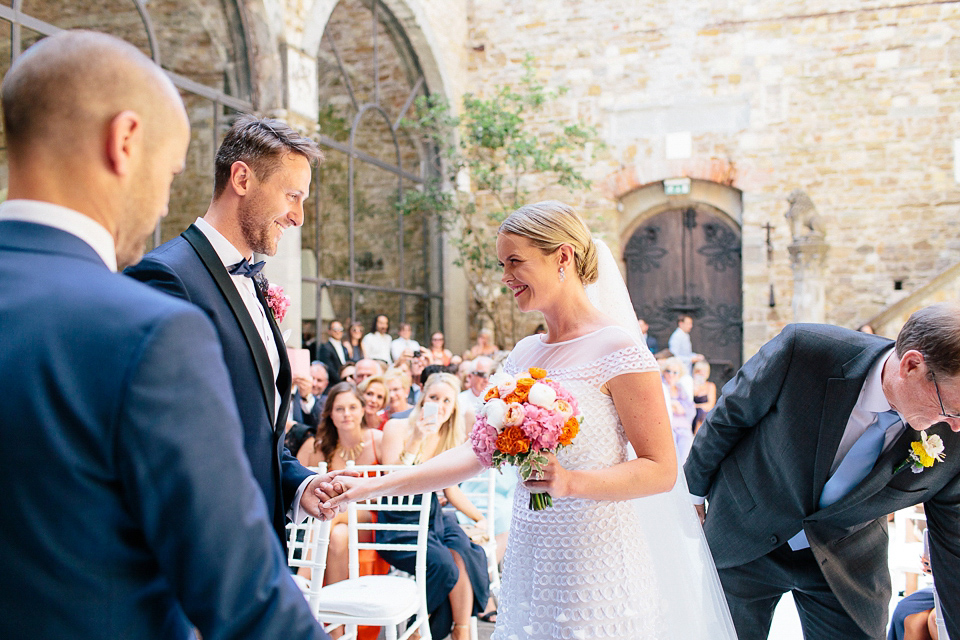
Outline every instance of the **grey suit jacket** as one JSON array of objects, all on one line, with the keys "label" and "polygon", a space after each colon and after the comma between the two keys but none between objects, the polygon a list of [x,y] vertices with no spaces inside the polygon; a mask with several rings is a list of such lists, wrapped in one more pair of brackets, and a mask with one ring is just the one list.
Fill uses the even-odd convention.
[{"label": "grey suit jacket", "polygon": [[928,430],[944,439],[946,459],[916,475],[908,470],[893,471],[908,456],[910,443],[921,436],[910,427],[881,457],[872,472],[846,496],[827,508],[819,509],[819,499],[848,420],[871,365],[893,344],[888,339],[825,325],[791,325],[759,351],[723,389],[721,398],[697,434],[684,470],[692,494],[708,496],[709,508],[704,529],[719,569],[750,563],[781,545],[803,528],[829,585],[849,614],[869,634],[882,637],[891,590],[887,561],[886,514],[924,502],[932,537],[933,565],[938,567],[938,590],[942,588],[946,622],[952,636],[960,638],[960,437],[941,424]]}]

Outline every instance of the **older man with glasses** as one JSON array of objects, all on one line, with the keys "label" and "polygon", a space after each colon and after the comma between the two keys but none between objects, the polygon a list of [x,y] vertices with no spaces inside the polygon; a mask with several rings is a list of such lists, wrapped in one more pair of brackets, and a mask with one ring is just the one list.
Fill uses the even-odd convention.
[{"label": "older man with glasses", "polygon": [[749,360],[729,384],[697,434],[684,470],[692,494],[706,497],[710,508],[698,507],[741,640],[766,639],[775,605],[784,591],[792,591],[807,640],[883,638],[892,588],[887,565],[886,514],[920,503],[924,503],[944,617],[950,637],[960,638],[960,377],[960,304],[944,303],[921,309],[910,316],[894,343],[882,337],[826,325],[791,324]]},{"label": "older man with glasses", "polygon": [[469,409],[476,415],[483,403],[483,395],[488,383],[488,379],[494,368],[494,361],[486,356],[480,356],[474,360],[473,370],[467,375],[466,384],[467,388],[458,395],[458,403],[464,410]]}]

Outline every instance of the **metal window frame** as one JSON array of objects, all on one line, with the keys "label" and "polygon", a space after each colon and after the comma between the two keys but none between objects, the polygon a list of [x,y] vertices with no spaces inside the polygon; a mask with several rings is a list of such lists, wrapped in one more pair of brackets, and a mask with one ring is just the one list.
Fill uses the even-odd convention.
[{"label": "metal window frame", "polygon": [[[422,288],[405,288],[403,224],[403,214],[398,212],[397,219],[400,285],[392,287],[357,282],[355,242],[355,174],[357,161],[374,166],[397,176],[397,198],[403,199],[404,181],[418,185],[424,185],[429,165],[424,160],[421,148],[419,174],[404,168],[397,134],[403,117],[411,107],[420,89],[426,90],[426,82],[412,45],[405,37],[402,44],[413,61],[418,75],[397,117],[392,121],[380,101],[380,62],[378,34],[382,11],[386,28],[388,20],[402,34],[402,27],[381,0],[370,0],[373,53],[373,102],[359,103],[348,73],[332,33],[326,31],[320,43],[329,45],[348,96],[356,112],[351,123],[349,141],[345,144],[324,135],[319,136],[319,144],[345,154],[348,160],[348,280],[325,278],[320,274],[320,214],[319,197],[315,201],[315,230],[317,261],[316,277],[302,276],[302,282],[316,285],[316,308],[319,322],[323,290],[337,288],[349,290],[350,296],[350,319],[356,319],[358,292],[369,291],[399,295],[400,322],[406,322],[406,297],[415,297],[423,300],[423,324],[425,332],[433,332],[433,325],[443,331],[443,247],[440,234],[435,232],[428,215],[424,214],[422,251],[424,266]],[[379,115],[390,129],[396,157],[396,164],[391,164],[356,147],[356,135],[364,116],[371,111]],[[432,273],[430,248],[432,236],[436,236],[437,274]],[[433,319],[432,301],[437,301],[439,310],[435,325],[430,324]],[[437,290],[432,289],[433,275],[438,275],[439,286]]]}]

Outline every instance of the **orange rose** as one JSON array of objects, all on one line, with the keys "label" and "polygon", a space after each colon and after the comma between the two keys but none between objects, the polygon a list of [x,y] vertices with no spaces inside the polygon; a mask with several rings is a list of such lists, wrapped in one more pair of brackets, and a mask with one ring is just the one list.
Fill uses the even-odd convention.
[{"label": "orange rose", "polygon": [[528,452],[530,448],[530,442],[523,433],[521,427],[512,426],[510,427],[505,427],[498,436],[496,442],[496,447],[500,452],[510,455],[515,455]]},{"label": "orange rose", "polygon": [[531,376],[535,380],[539,380],[545,378],[547,374],[546,370],[541,368],[531,367],[529,371]]},{"label": "orange rose", "polygon": [[498,397],[498,390],[496,386],[492,386],[486,393],[484,397],[484,402],[488,401],[493,398]]},{"label": "orange rose", "polygon": [[536,382],[533,378],[522,378],[516,381],[516,389],[508,396],[516,399],[510,400],[503,399],[508,403],[511,401],[522,403],[526,401],[530,390]]},{"label": "orange rose", "polygon": [[570,417],[564,425],[562,432],[559,438],[559,444],[564,445],[570,445],[579,432],[579,421],[574,417]]}]

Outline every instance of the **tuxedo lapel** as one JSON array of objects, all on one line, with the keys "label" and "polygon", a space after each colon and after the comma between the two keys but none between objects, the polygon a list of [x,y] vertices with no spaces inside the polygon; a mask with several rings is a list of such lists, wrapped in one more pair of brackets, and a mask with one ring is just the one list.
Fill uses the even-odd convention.
[{"label": "tuxedo lapel", "polygon": [[[268,410],[268,416],[275,416],[275,389],[272,366],[266,348],[249,312],[225,267],[208,239],[195,225],[191,225],[181,235],[194,249],[226,300],[241,329],[255,362],[261,384],[261,388]],[[281,352],[281,362],[286,361],[286,354]]]},{"label": "tuxedo lapel", "polygon": [[280,364],[276,384],[276,388],[281,400],[280,410],[276,415],[274,426],[275,430],[284,429],[291,396],[292,380],[291,369],[282,334],[261,288],[258,283],[255,287],[258,300],[263,307],[269,322],[278,352]]}]

